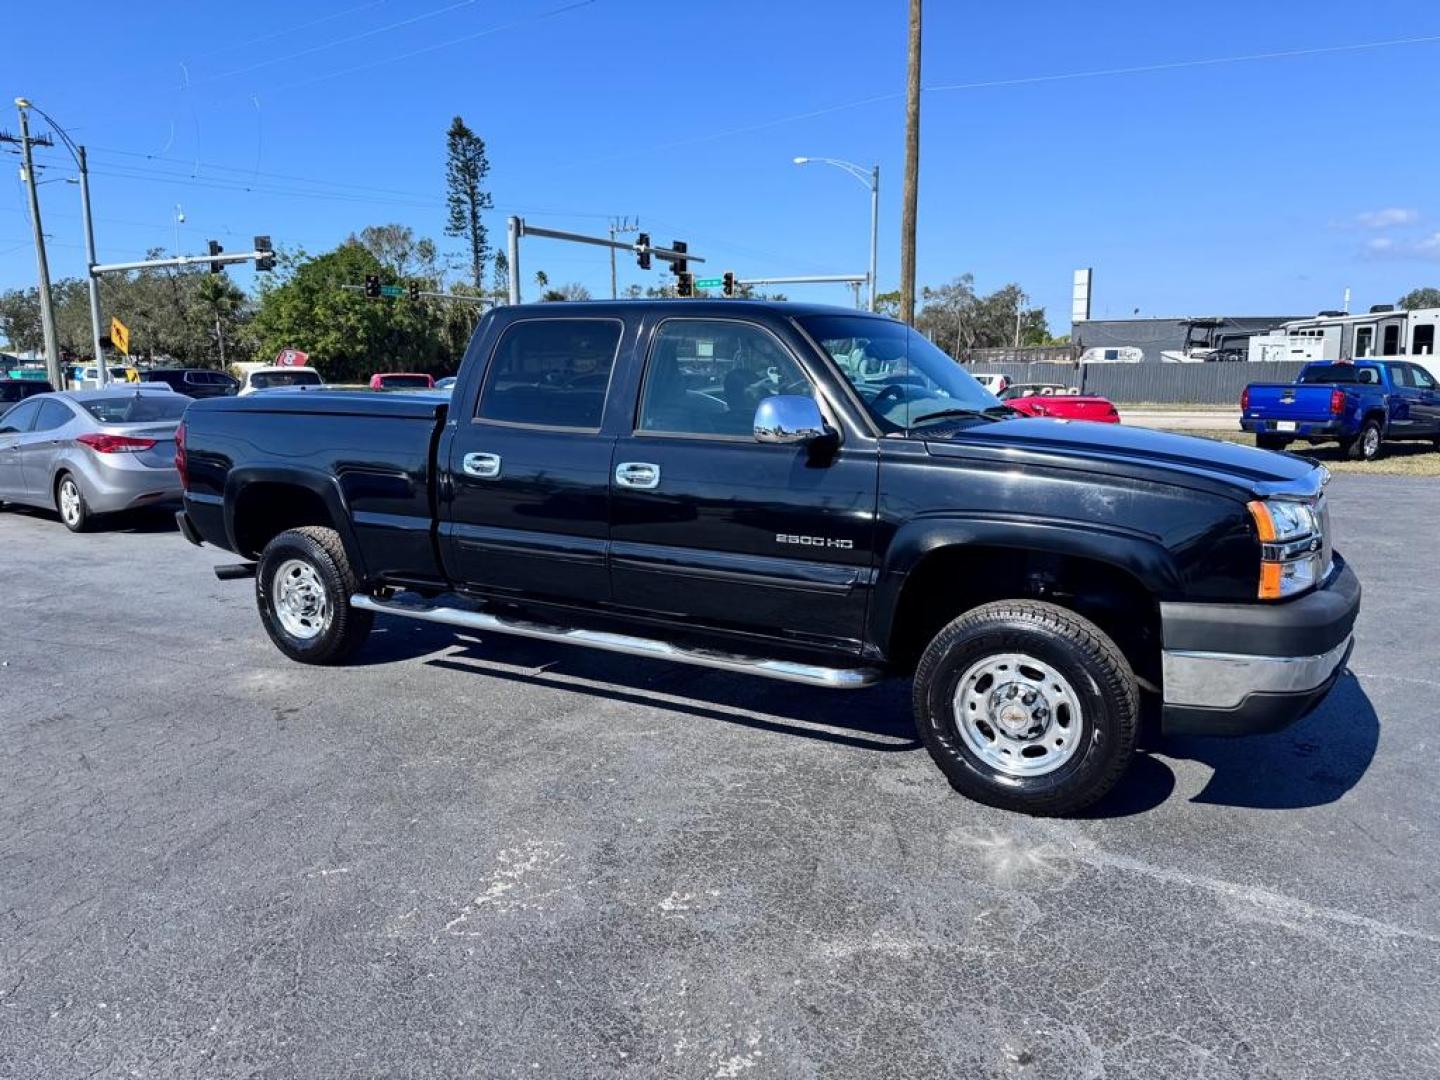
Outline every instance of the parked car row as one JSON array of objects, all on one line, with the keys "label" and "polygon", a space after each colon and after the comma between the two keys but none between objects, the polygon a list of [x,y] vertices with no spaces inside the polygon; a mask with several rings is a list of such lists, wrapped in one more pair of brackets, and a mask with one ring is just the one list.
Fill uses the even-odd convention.
[{"label": "parked car row", "polygon": [[[153,369],[140,373],[139,382],[117,379],[105,388],[55,391],[48,381],[0,378],[0,505],[10,503],[57,511],[66,527],[79,533],[93,526],[97,517],[115,512],[178,503],[182,492],[175,460],[175,432],[191,400],[251,395],[268,390],[324,387],[319,371],[310,367],[266,367],[249,371],[243,381],[223,372],[204,369]],[[373,390],[431,389],[436,381],[429,374],[387,373],[374,376],[369,385]]]}]

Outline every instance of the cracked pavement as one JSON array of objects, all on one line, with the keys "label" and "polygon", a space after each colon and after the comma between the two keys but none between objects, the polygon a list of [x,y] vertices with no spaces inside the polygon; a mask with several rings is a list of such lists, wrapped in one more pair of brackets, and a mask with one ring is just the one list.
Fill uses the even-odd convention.
[{"label": "cracked pavement", "polygon": [[1318,712],[1285,733],[1244,741],[1158,741],[1106,803],[1080,821],[1034,821],[972,804],[953,793],[912,737],[906,684],[843,696],[718,673],[384,619],[352,668],[295,666],[271,647],[254,614],[250,582],[217,582],[209,570],[229,554],[191,548],[160,519],[124,521],[116,531],[73,537],[50,515],[0,512],[7,614],[0,636],[0,1077],[595,1077],[1392,1078],[1440,1076],[1440,786],[1436,782],[1440,631],[1433,607],[1440,491],[1428,480],[1340,475],[1331,486],[1337,542],[1367,589],[1352,670]]}]

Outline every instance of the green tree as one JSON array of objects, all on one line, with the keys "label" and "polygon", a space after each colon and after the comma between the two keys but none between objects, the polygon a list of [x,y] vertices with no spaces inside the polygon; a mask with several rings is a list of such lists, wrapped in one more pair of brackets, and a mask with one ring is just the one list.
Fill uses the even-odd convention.
[{"label": "green tree", "polygon": [[466,244],[473,284],[476,289],[482,289],[484,270],[488,257],[487,232],[481,212],[493,208],[492,197],[484,186],[489,169],[484,141],[467,126],[461,117],[456,115],[447,134],[446,180],[448,213],[445,231],[447,235],[463,239]]},{"label": "green tree", "polygon": [[447,316],[435,305],[404,300],[374,301],[342,286],[359,283],[368,274],[377,274],[385,284],[398,284],[393,270],[382,265],[374,253],[360,244],[347,242],[331,252],[310,259],[302,252],[282,255],[277,281],[263,286],[253,326],[261,358],[268,358],[289,345],[306,350],[329,381],[356,382],[379,370],[446,370],[453,367],[457,353],[454,339],[447,329]]},{"label": "green tree", "polygon": [[1415,288],[1399,300],[1399,306],[1404,310],[1410,311],[1440,307],[1440,288],[1428,287]]},{"label": "green tree", "polygon": [[496,251],[493,260],[493,267],[491,293],[496,302],[504,302],[508,299],[510,280],[510,273],[508,255],[503,251]]},{"label": "green tree", "polygon": [[899,289],[876,294],[876,312],[891,318],[899,318],[901,295]]},{"label": "green tree", "polygon": [[227,326],[232,327],[231,336],[233,341],[236,316],[246,305],[246,295],[224,275],[212,275],[206,274],[195,287],[196,314],[209,329],[213,329],[218,365],[223,368],[227,362],[226,354]]}]

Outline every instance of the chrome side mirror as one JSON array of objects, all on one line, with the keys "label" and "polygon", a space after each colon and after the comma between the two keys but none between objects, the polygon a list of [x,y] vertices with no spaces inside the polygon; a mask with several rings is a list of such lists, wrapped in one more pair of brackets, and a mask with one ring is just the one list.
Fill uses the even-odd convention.
[{"label": "chrome side mirror", "polygon": [[800,395],[777,395],[763,399],[757,407],[754,418],[754,438],[761,443],[798,445],[810,443],[825,437],[828,433],[819,405],[814,398]]}]

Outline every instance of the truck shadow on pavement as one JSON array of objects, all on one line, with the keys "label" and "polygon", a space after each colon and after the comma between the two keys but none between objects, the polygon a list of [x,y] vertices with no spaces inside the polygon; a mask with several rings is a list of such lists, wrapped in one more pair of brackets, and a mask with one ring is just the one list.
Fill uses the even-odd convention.
[{"label": "truck shadow on pavement", "polygon": [[429,666],[504,680],[529,687],[558,690],[725,723],[875,751],[892,752],[921,749],[910,719],[908,684],[894,679],[861,691],[829,692],[804,686],[667,662],[497,635],[483,637],[444,627],[380,618],[370,642],[352,662],[369,665],[422,656],[454,646],[460,647],[424,660]]},{"label": "truck shadow on pavement", "polygon": [[1318,709],[1297,723],[1276,734],[1236,738],[1162,737],[1157,731],[1146,740],[1148,745],[1116,789],[1087,812],[1086,817],[1117,817],[1146,812],[1171,798],[1177,779],[1164,758],[1193,760],[1214,770],[1204,788],[1191,799],[1195,803],[1258,809],[1298,809],[1334,803],[1358,783],[1370,765],[1379,743],[1379,718],[1355,676],[1347,671]]},{"label": "truck shadow on pavement", "polygon": [[[352,663],[382,664],[423,657],[429,666],[536,688],[561,691],[871,751],[892,752],[922,750],[911,719],[910,681],[896,678],[864,691],[836,692],[671,663],[496,635],[483,637],[445,627],[381,617],[368,644]],[[1297,809],[1335,802],[1359,782],[1376,754],[1380,719],[1355,676],[1347,671],[1317,710],[1290,728],[1271,735],[1234,738],[1150,737],[1115,790],[1081,816],[1091,818],[1126,817],[1154,810],[1172,797],[1178,781],[1166,758],[1196,761],[1213,769],[1210,779],[1191,802],[1254,809]]]}]

